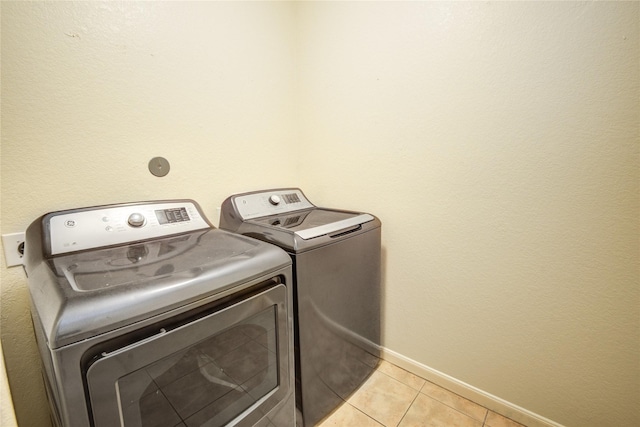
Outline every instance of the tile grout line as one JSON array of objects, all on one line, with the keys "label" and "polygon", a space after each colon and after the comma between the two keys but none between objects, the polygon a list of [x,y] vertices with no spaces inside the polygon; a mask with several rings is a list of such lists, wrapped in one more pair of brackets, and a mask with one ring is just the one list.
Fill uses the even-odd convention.
[{"label": "tile grout line", "polygon": [[[416,391],[416,396],[415,396],[399,421],[395,426],[388,426],[382,422],[374,418],[370,415],[362,411],[360,411],[372,419],[385,427],[396,427],[400,424],[415,401],[420,394],[421,393],[420,389],[415,388],[401,380],[387,373],[380,370],[378,365],[374,371],[379,373],[411,389],[412,390]],[[425,381],[427,380],[416,375],[419,378]],[[402,369],[393,364],[392,365],[398,367],[396,368]]]},{"label": "tile grout line", "polygon": [[[399,426],[402,422],[402,421],[406,416],[406,415],[409,411],[417,399],[420,393],[420,391],[418,390],[416,395],[413,399],[401,418],[398,423],[394,426],[392,427],[396,427]],[[413,388],[409,386],[409,387],[413,389]]]},{"label": "tile grout line", "polygon": [[471,415],[464,412],[434,397],[433,397],[421,392],[418,393],[421,394],[426,397],[445,406],[450,409],[474,421],[476,421],[482,423],[482,427],[484,427],[484,423],[488,415],[488,409],[480,405],[478,406],[480,406],[486,411],[482,421],[476,418]]},{"label": "tile grout line", "polygon": [[486,426],[486,422],[488,417],[489,411],[489,409],[487,408],[485,408],[486,411],[484,419],[482,425],[484,427]]},{"label": "tile grout line", "polygon": [[482,420],[477,419],[471,415],[439,399],[422,392],[422,390],[418,393],[422,393],[425,396],[432,399],[465,416],[474,420],[481,422],[483,427],[485,423],[488,416],[489,409],[475,402],[457,394],[452,391],[442,387],[441,388],[454,395],[460,398],[468,401],[480,407],[485,410],[485,414]]},{"label": "tile grout line", "polygon": [[[361,409],[353,405],[341,396],[339,396],[342,401],[341,407],[346,404],[376,423],[384,427],[397,427],[401,424],[412,407],[416,402],[419,396],[421,395],[436,402],[477,423],[482,427],[491,427],[487,424],[488,416],[490,411],[487,407],[456,393],[444,387],[438,385],[416,374],[411,374],[416,378],[423,382],[419,389],[408,383],[414,381],[404,381],[402,375],[395,376],[391,373],[380,370],[378,365],[373,371],[383,375],[389,379],[395,381],[416,392],[416,394],[398,422],[393,425],[388,425]],[[485,414],[477,419],[474,415],[456,407],[452,404],[448,403],[447,399],[442,400],[423,391],[427,383],[435,386],[456,397],[469,402],[484,410]],[[389,362],[387,363],[404,372],[411,373],[396,365]]]},{"label": "tile grout line", "polygon": [[[380,373],[410,388],[419,392],[420,392],[422,388],[424,385],[419,389],[417,389],[408,384],[401,380],[389,374],[378,369],[374,370]],[[412,375],[425,381],[426,382],[427,380],[421,377],[414,374],[412,374]],[[396,365],[392,365],[397,367],[398,369],[402,369],[402,368],[396,366]],[[403,369],[405,372],[409,372],[407,371]]]},{"label": "tile grout line", "polygon": [[[481,422],[483,427],[484,427],[488,416],[489,410],[485,407],[454,392],[438,385],[418,375],[412,374],[412,375],[425,381],[418,391],[418,393],[409,406],[409,408],[411,407],[419,395],[422,394],[427,397],[446,406],[451,409],[471,419]],[[422,392],[426,383],[433,384],[454,395],[462,399],[464,399],[477,405],[485,410],[485,414],[483,420],[479,420],[468,414],[452,406],[441,400]],[[417,390],[415,388],[401,380],[377,369],[375,370],[395,380],[414,390]],[[409,372],[398,366],[388,362],[389,363],[397,368],[409,373]],[[401,419],[402,420],[408,411],[408,408]]]},{"label": "tile grout line", "polygon": [[[390,360],[382,358],[382,360],[392,365],[397,368],[438,387],[461,398],[473,403],[478,406],[482,407],[486,412],[484,418],[484,422],[455,408],[436,398],[434,398],[421,391],[424,386],[421,388],[420,393],[437,401],[473,419],[483,423],[481,427],[492,427],[487,422],[489,413],[492,413],[504,418],[519,427],[528,427],[529,425],[508,416],[502,411],[489,409],[488,407],[445,387],[440,385],[435,382],[425,378],[414,372],[406,369],[395,363]],[[551,427],[557,424],[552,421],[542,418],[542,423]],[[540,416],[533,414],[527,414],[529,411],[524,410],[524,415],[528,417],[532,416],[540,418]],[[414,388],[399,379],[387,374],[390,377],[396,379],[402,383],[412,388]],[[392,358],[397,360],[402,359],[392,355],[395,353],[391,351],[390,354]],[[516,412],[521,412],[522,408],[515,406]],[[535,425],[538,425],[538,422],[534,421]],[[557,427],[563,427],[559,423]]]},{"label": "tile grout line", "polygon": [[[341,396],[339,396],[342,401],[341,406],[348,405],[377,424],[383,427],[399,427],[402,423],[408,413],[416,402],[419,396],[421,395],[442,405],[477,423],[482,427],[491,427],[487,424],[488,416],[491,410],[484,406],[472,400],[458,394],[444,387],[438,385],[427,379],[412,373],[388,361],[388,363],[398,369],[413,375],[416,378],[423,381],[422,385],[418,389],[407,382],[416,383],[412,379],[405,381],[403,378],[407,379],[402,375],[395,376],[391,373],[385,372],[376,367],[373,372],[381,373],[386,377],[403,385],[416,392],[416,394],[396,424],[388,425],[361,409],[353,405]],[[456,397],[472,403],[485,411],[485,415],[477,418],[475,416],[444,401],[423,391],[427,383],[435,386]],[[522,427],[527,427],[523,424]]]},{"label": "tile grout line", "polygon": [[346,404],[364,415],[368,418],[372,420],[376,423],[384,427],[387,427],[382,422],[353,405],[346,401],[343,401],[343,404]]}]

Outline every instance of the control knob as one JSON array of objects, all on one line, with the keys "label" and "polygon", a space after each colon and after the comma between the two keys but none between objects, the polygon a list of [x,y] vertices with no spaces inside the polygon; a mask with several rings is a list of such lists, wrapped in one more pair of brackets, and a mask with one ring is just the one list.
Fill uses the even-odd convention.
[{"label": "control knob", "polygon": [[280,204],[281,200],[281,198],[277,195],[272,195],[269,197],[269,201],[273,206]]},{"label": "control knob", "polygon": [[145,223],[145,218],[142,214],[138,213],[132,213],[128,218],[128,224],[132,227],[137,228],[142,227]]}]

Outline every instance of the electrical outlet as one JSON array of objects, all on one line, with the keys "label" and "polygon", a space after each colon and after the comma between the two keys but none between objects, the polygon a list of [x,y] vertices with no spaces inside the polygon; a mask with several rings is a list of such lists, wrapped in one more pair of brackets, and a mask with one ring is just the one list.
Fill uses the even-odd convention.
[{"label": "electrical outlet", "polygon": [[17,266],[23,263],[25,234],[23,231],[18,233],[2,234],[2,241],[7,267]]}]

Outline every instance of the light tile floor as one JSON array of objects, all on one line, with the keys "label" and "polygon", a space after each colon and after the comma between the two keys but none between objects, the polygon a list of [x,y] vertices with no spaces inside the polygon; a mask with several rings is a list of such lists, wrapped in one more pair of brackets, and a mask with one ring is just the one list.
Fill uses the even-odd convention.
[{"label": "light tile floor", "polygon": [[347,426],[368,427],[525,427],[518,423],[417,376],[383,360],[378,367],[359,389],[355,392],[338,408],[320,423],[317,427],[343,427]]}]

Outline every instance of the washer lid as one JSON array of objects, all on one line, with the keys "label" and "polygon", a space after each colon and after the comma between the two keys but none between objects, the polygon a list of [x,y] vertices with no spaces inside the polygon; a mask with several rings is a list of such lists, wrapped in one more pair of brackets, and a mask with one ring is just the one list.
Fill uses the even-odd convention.
[{"label": "washer lid", "polygon": [[301,211],[275,217],[257,219],[252,221],[258,224],[286,230],[305,240],[308,240],[325,235],[339,233],[350,228],[357,227],[364,223],[374,220],[373,215],[352,212],[348,212],[318,208],[305,211]]}]

